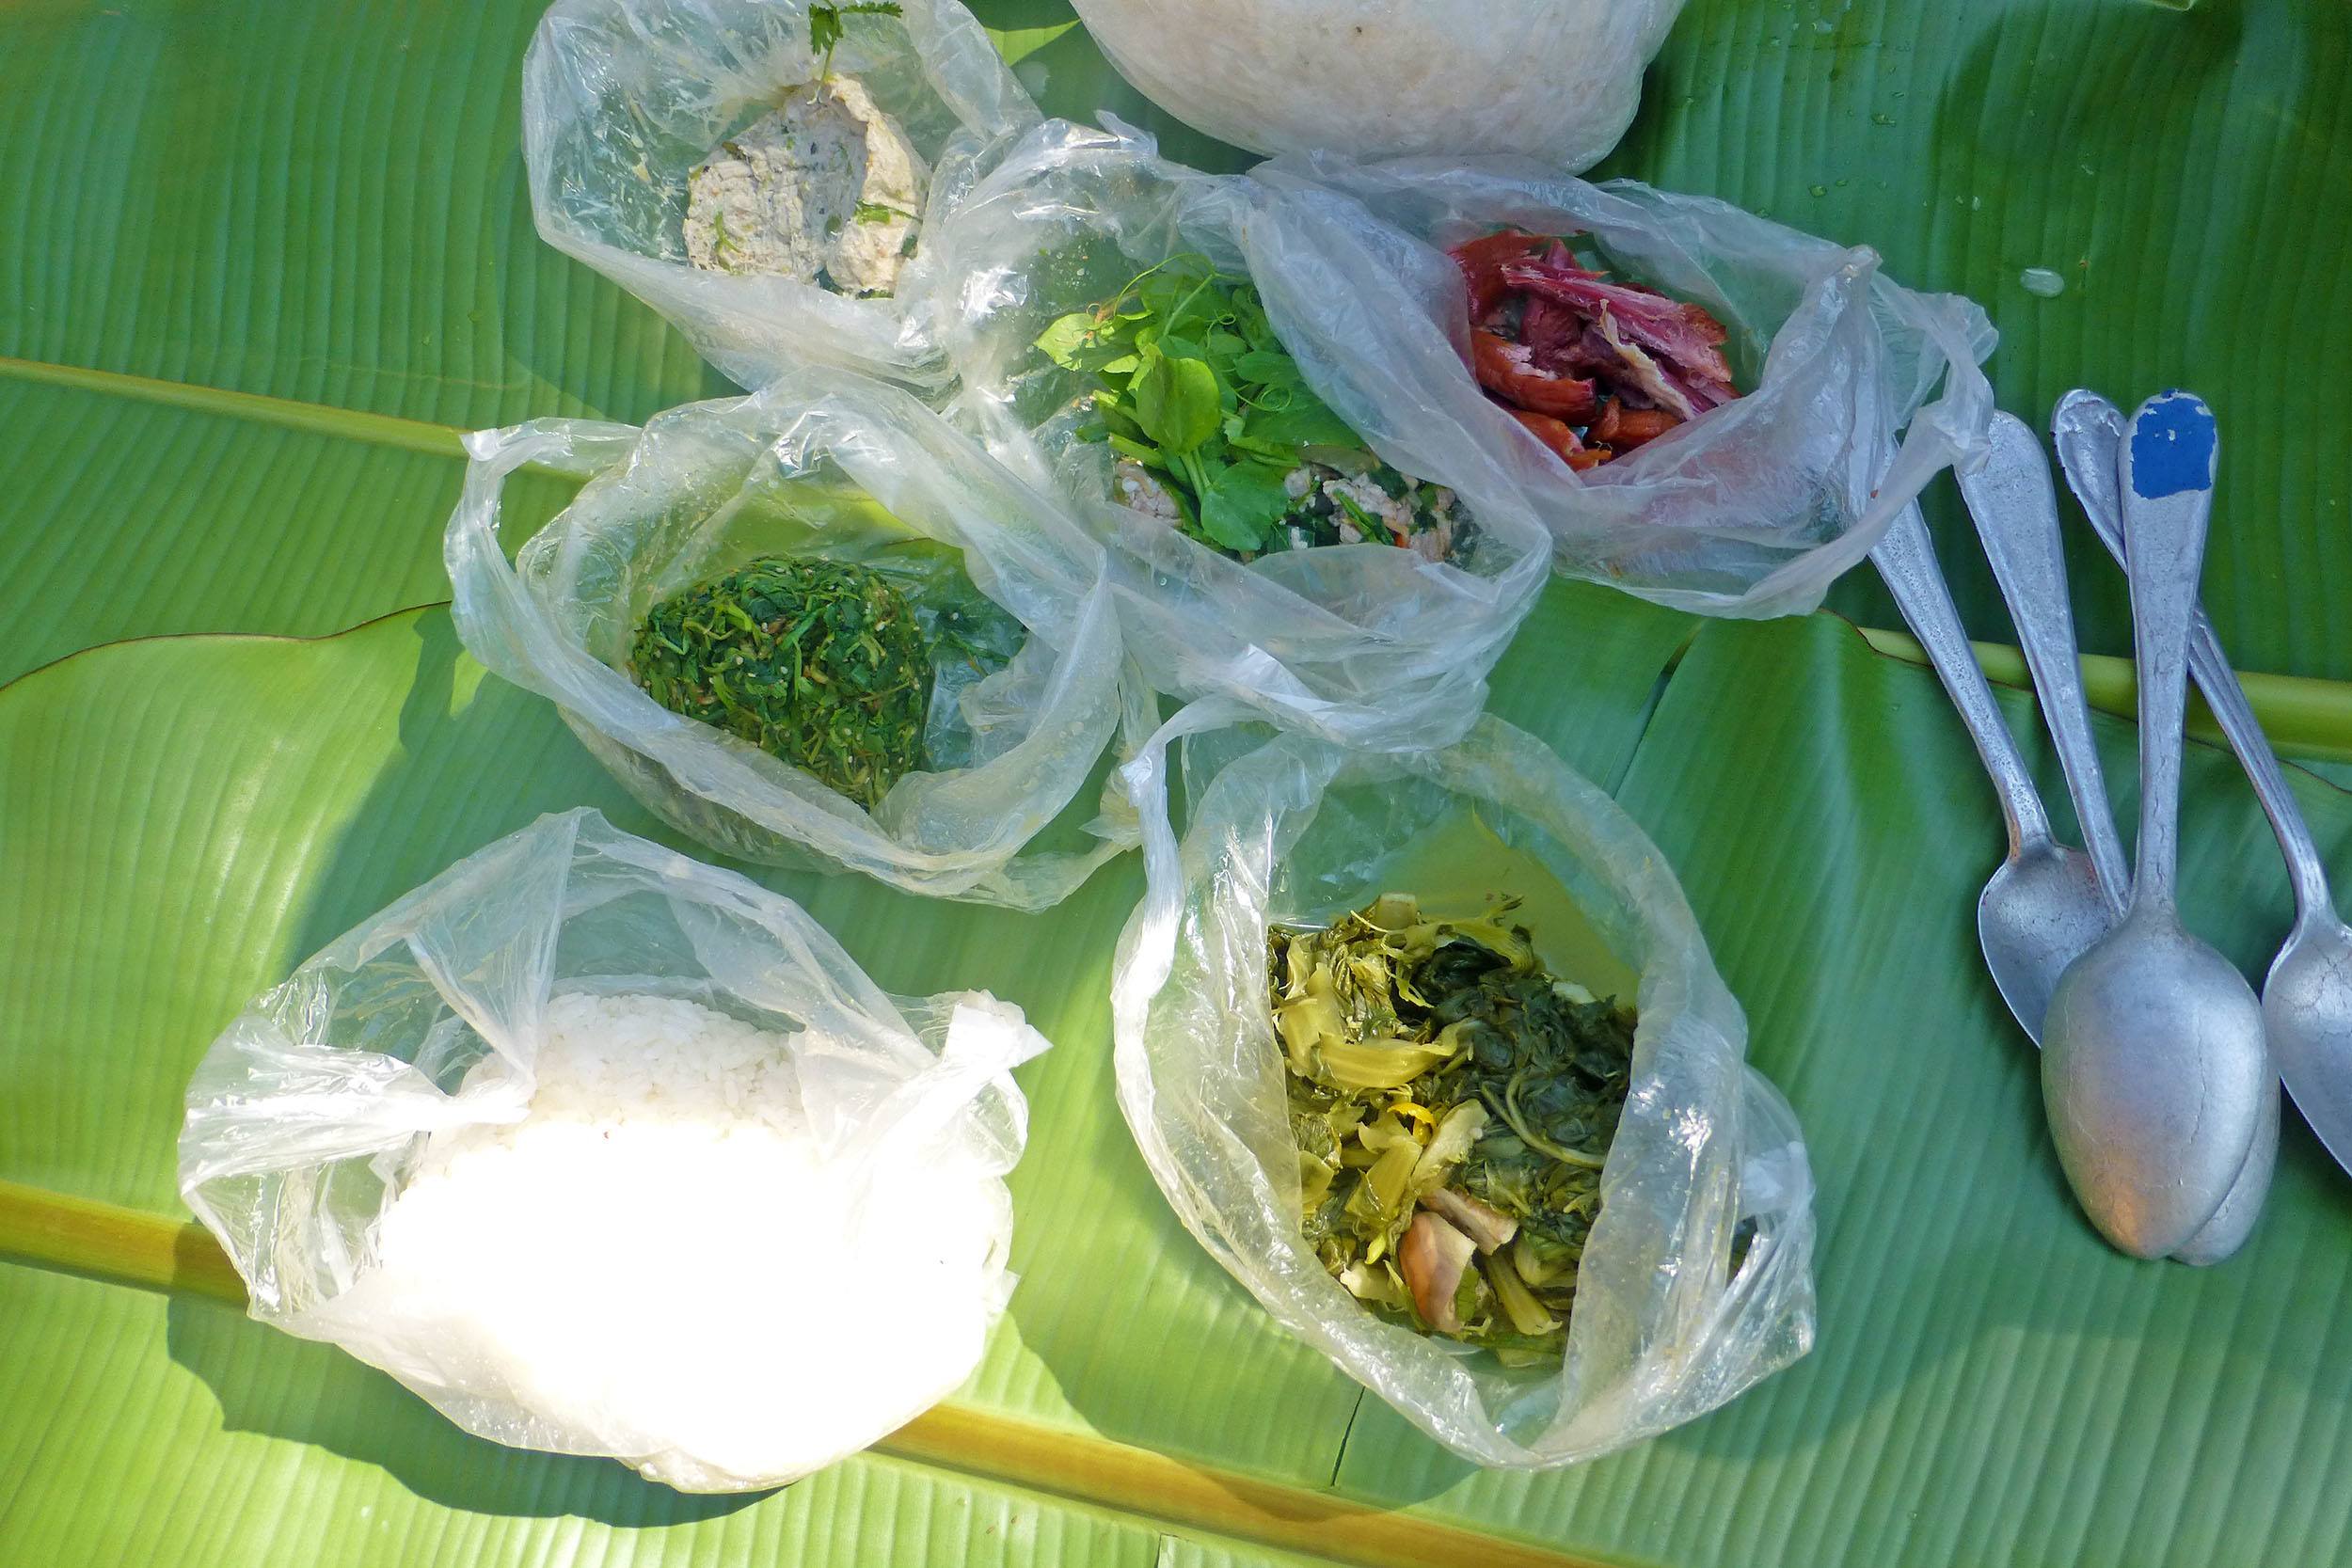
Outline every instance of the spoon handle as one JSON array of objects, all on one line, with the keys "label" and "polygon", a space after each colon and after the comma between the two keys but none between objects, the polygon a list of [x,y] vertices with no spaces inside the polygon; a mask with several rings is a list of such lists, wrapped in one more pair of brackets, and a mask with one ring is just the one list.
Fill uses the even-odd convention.
[{"label": "spoon handle", "polygon": [[2046,812],[1975,656],[1940,568],[1921,513],[1915,502],[1897,516],[1872,552],[1872,560],[1962,717],[1997,792],[2012,855],[2024,845],[2050,837]]},{"label": "spoon handle", "polygon": [[2134,901],[2169,910],[2175,903],[2179,786],[2183,750],[2188,634],[2201,571],[2217,451],[2217,432],[2209,408],[2195,395],[2172,390],[2147,401],[2130,420],[2122,447],[2119,481],[2137,662],[2141,791]]},{"label": "spoon handle", "polygon": [[[2276,836],[2290,875],[2299,924],[2332,916],[2332,904],[2325,863],[2284,774],[2201,603],[2194,610],[2188,646],[2188,669],[2249,780]],[[2077,389],[2061,398],[2053,417],[2053,436],[2070,484],[2098,537],[2121,566],[2126,562],[2117,475],[2125,418],[2114,404],[2095,393]]]},{"label": "spoon handle", "polygon": [[2034,432],[2013,416],[2002,412],[1993,420],[1991,461],[1958,481],[2014,624],[2058,752],[2097,878],[2110,910],[2120,914],[2130,891],[2129,870],[2110,808],[2082,684],[2054,487],[2046,461]]}]

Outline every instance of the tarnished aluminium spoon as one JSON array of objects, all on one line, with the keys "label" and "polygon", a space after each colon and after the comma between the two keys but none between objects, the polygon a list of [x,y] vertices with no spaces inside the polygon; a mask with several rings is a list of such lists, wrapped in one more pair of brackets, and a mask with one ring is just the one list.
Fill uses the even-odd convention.
[{"label": "tarnished aluminium spoon", "polygon": [[[2352,930],[2336,913],[2320,853],[2280,766],[2201,606],[2196,612],[2189,648],[2189,668],[2226,737],[2238,756],[2276,834],[2287,865],[2296,910],[2296,926],[2270,967],[2263,990],[2265,1034],[2273,1060],[2306,1120],[2340,1165],[2352,1170]],[[2077,390],[2061,399],[2054,418],[2054,436],[2071,483],[2109,551],[2123,559],[2112,458],[2124,424],[2119,409],[2094,393]]]},{"label": "tarnished aluminium spoon", "polygon": [[[2081,682],[2056,498],[2048,465],[2036,436],[2024,422],[2006,413],[1994,416],[1989,462],[1958,481],[2015,626],[2059,759],[2111,923],[2123,915],[2131,884],[2129,870],[2109,805]],[[2268,1145],[2259,1138],[2232,1192],[2213,1219],[2173,1257],[2195,1265],[2220,1261],[2244,1244],[2268,1191],[2276,1143],[2274,1102]],[[2080,954],[2078,950],[2048,954],[2053,980]],[[2042,1020],[2020,1020],[2029,1036],[2040,1041]]]},{"label": "tarnished aluminium spoon", "polygon": [[2260,1006],[2235,967],[2181,926],[2174,900],[2188,631],[2201,565],[2217,443],[2212,413],[2193,395],[2170,391],[2145,403],[2127,426],[2119,473],[2139,679],[2140,822],[2131,900],[2122,921],[2067,969],[2052,997],[2043,1035],[2043,1096],[2061,1164],[2092,1223],[2119,1249],[2152,1259],[2187,1244],[2221,1208],[2253,1145],[2272,1080]]},{"label": "tarnished aluminium spoon", "polygon": [[2091,863],[2083,852],[2055,841],[2045,809],[1979,666],[1939,567],[1922,516],[1915,504],[1898,515],[1871,557],[1964,722],[1998,794],[2009,840],[2008,855],[1988,882],[1979,903],[1979,939],[1989,971],[2012,1013],[2030,1035],[2037,1036],[2065,961],[2088,948],[2111,924]]}]

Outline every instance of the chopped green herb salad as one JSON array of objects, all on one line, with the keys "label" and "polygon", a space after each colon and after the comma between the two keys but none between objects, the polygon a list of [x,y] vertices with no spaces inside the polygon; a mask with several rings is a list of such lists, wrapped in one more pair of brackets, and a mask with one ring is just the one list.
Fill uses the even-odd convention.
[{"label": "chopped green herb salad", "polygon": [[872,567],[834,560],[768,558],[756,560],[656,603],[632,644],[628,673],[658,702],[674,712],[727,730],[871,809],[902,776],[921,768],[936,657],[914,609],[899,589]]},{"label": "chopped green herb salad", "polygon": [[1540,1364],[1562,1355],[1583,1248],[1600,1204],[1600,1173],[1629,1090],[1635,1020],[1632,1012],[1540,969],[1526,929],[1506,920],[1517,901],[1503,900],[1483,920],[1428,920],[1411,895],[1391,893],[1327,927],[1273,929],[1269,934],[1271,1008],[1287,1060],[1290,1120],[1298,1145],[1306,1238],[1333,1275],[1369,1307],[1426,1332],[1492,1350],[1509,1366]]},{"label": "chopped green herb salad", "polygon": [[[1434,562],[1457,554],[1473,533],[1467,511],[1450,490],[1403,474],[1385,463],[1308,387],[1297,364],[1276,338],[1254,285],[1216,271],[1204,257],[1182,253],[1143,271],[1101,304],[1055,318],[1035,341],[1039,356],[1079,378],[1089,391],[1092,417],[1076,434],[1112,448],[1115,499],[1239,560],[1315,546],[1369,542],[1408,547]],[[1067,272],[1072,268],[1049,253],[1041,269]]]}]

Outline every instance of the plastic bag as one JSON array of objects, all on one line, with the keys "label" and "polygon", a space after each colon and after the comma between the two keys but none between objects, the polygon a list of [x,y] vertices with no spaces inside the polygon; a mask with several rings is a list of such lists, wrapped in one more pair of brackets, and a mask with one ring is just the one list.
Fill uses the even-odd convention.
[{"label": "plastic bag", "polygon": [[[1134,843],[1134,828],[1111,800],[1089,849],[1021,851],[1080,791],[1122,718],[1121,648],[1104,551],[1062,514],[904,392],[836,371],[810,368],[745,399],[684,405],[644,427],[548,420],[468,437],[474,461],[444,542],[457,629],[469,651],[494,673],[556,702],[572,729],[633,795],[680,832],[739,860],[853,869],[908,891],[1032,910],[1057,903],[1104,860]],[[722,730],[668,711],[622,673],[633,635],[657,599],[765,554],[861,561],[886,572],[923,617],[954,615],[1003,665],[975,681],[965,660],[943,659],[930,706],[926,770],[904,775],[869,812],[812,775]],[[508,564],[496,534],[503,477],[526,462],[595,477]]]},{"label": "plastic bag", "polygon": [[[1885,278],[1875,251],[1819,240],[1711,198],[1669,194],[1626,181],[1596,186],[1521,158],[1407,159],[1366,166],[1321,154],[1263,166],[1253,176],[1281,193],[1263,215],[1268,276],[1300,293],[1295,315],[1336,372],[1327,396],[1342,415],[1377,441],[1411,442],[1433,476],[1453,485],[1513,485],[1527,497],[1556,542],[1558,569],[1695,613],[1754,617],[1808,611],[1942,467],[1982,462],[1994,402],[1979,365],[1997,341],[1984,311],[1960,295],[1916,293]],[[1464,284],[1443,248],[1510,225],[1543,234],[1589,233],[1616,277],[1702,304],[1730,330],[1725,350],[1745,395],[1597,468],[1576,474],[1483,394],[1470,373]],[[1377,373],[1346,373],[1370,344],[1376,345]]]},{"label": "plastic bag", "polygon": [[[1259,281],[1277,333],[1296,355],[1309,384],[1323,392],[1334,372],[1328,356],[1298,334],[1297,293],[1267,277],[1253,230],[1264,192],[1248,180],[1205,176],[1160,160],[1150,138],[1107,119],[1105,131],[1052,121],[1015,145],[932,238],[941,337],[964,383],[956,412],[984,431],[993,451],[1018,471],[1067,497],[1112,548],[1122,624],[1144,675],[1157,689],[1187,698],[1229,696],[1250,703],[1278,725],[1378,749],[1438,745],[1458,736],[1484,705],[1486,675],[1542,588],[1549,541],[1512,485],[1454,484],[1479,527],[1475,543],[1440,564],[1400,547],[1367,543],[1270,553],[1246,564],[1211,549],[1158,519],[1112,500],[1109,449],[1069,436],[1078,383],[1041,365],[1032,351],[1038,334],[1057,316],[1110,297],[1139,269],[1185,251]],[[1118,252],[1085,272],[1041,263],[1083,240],[1111,241]],[[1373,438],[1380,456],[1413,475],[1418,446],[1389,432]]]},{"label": "plastic bag", "polygon": [[[780,92],[818,75],[805,0],[558,0],[542,20],[524,61],[523,139],[535,220],[547,242],[601,272],[667,317],[708,361],[743,387],[756,387],[794,365],[834,363],[918,384],[937,383],[945,372],[921,321],[898,298],[852,298],[783,277],[738,276],[693,266],[682,233],[690,174],[721,142],[769,113]],[[927,234],[993,147],[1040,119],[982,27],[957,0],[903,0],[899,17],[847,11],[830,71],[860,80],[932,169],[921,229]]]},{"label": "plastic bag", "polygon": [[1368,157],[1430,153],[1518,152],[1581,169],[1601,159],[1621,138],[1638,107],[1644,66],[1656,55],[1683,0],[1418,0],[1414,5],[1368,7],[1360,0],[1073,0],[1089,31],[1125,78],[1161,107],[1211,136],[1268,154],[1338,146]]},{"label": "plastic bag", "polygon": [[[1487,717],[1458,745],[1435,752],[1366,756],[1293,735],[1254,746],[1229,731],[1188,742],[1184,756],[1191,816],[1180,848],[1167,818],[1166,745],[1247,716],[1238,705],[1198,705],[1174,717],[1129,768],[1144,827],[1149,890],[1121,937],[1113,983],[1120,1103],[1155,1178],[1188,1229],[1279,1321],[1451,1449],[1486,1465],[1540,1469],[1597,1457],[1697,1417],[1807,1352],[1813,1333],[1811,1180],[1794,1116],[1774,1087],[1741,1061],[1746,1029],[1669,867],[1629,816],[1533,737]],[[1432,913],[1475,911],[1484,894],[1513,893],[1554,974],[1639,1000],[1632,1088],[1603,1172],[1601,1207],[1582,1258],[1564,1364],[1519,1370],[1375,1317],[1333,1279],[1303,1239],[1297,1149],[1287,1116],[1284,1056],[1269,1019],[1266,952],[1269,924],[1325,921],[1392,890],[1418,894]],[[1727,1276],[1737,1237],[1746,1250]]]},{"label": "plastic bag", "polygon": [[[1047,1047],[1013,1007],[976,992],[894,1003],[800,907],[744,879],[620,832],[585,808],[540,820],[469,857],[336,941],[245,1009],[212,1046],[191,1081],[180,1152],[182,1195],[223,1243],[248,1285],[252,1316],[296,1335],[336,1343],[393,1375],[470,1433],[514,1446],[616,1457],[687,1490],[777,1485],[886,1434],[968,1376],[1011,1291],[1009,1171],[1026,1137],[1026,1105],[1007,1069]],[[598,1377],[676,1350],[668,1319],[626,1321],[615,1338],[577,1345],[577,1377],[549,1385],[461,1308],[437,1315],[387,1291],[378,1243],[436,1142],[523,1119],[553,1004],[568,996],[677,998],[788,1037],[789,1073],[807,1133],[851,1211],[906,1180],[975,1222],[924,1281],[955,1298],[917,1356],[868,1314],[844,1313],[822,1345],[772,1339],[685,1350],[691,1365],[720,1367],[721,1385],[669,1388],[636,1372],[632,1397],[597,1402]],[[705,1219],[691,1212],[603,1220],[559,1194],[542,1206],[501,1205],[485,1223],[566,1237],[585,1225],[602,1239],[578,1265],[583,1279],[611,1275],[591,1316],[608,1323],[615,1295],[633,1302],[632,1259],[650,1269]],[[813,1412],[812,1358],[833,1358],[858,1379],[848,1401]],[[720,1239],[719,1250],[787,1249],[773,1233]],[[776,1290],[808,1278],[804,1259],[776,1259]],[[579,1338],[557,1323],[519,1334],[529,1344]],[[661,1446],[683,1433],[733,1439],[685,1451]],[[441,1280],[462,1298],[478,1280]],[[670,1395],[700,1408],[683,1418]]]}]

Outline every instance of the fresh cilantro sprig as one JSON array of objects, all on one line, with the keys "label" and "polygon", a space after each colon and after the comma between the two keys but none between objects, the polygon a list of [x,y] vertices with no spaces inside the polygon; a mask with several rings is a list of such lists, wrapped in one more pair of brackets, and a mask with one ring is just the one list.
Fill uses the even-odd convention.
[{"label": "fresh cilantro sprig", "polygon": [[811,50],[819,56],[818,80],[828,79],[834,51],[844,36],[844,17],[850,15],[871,15],[902,16],[902,6],[896,0],[845,0],[839,4],[810,6],[808,11],[809,39]]},{"label": "fresh cilantro sprig", "polygon": [[1054,320],[1035,341],[1052,362],[1092,381],[1101,436],[1117,451],[1154,472],[1176,499],[1186,531],[1221,549],[1245,556],[1264,549],[1275,528],[1299,504],[1285,482],[1316,452],[1365,453],[1363,442],[1306,384],[1296,363],[1276,337],[1256,290],[1247,280],[1219,273],[1205,257],[1185,252],[1138,273],[1112,299]]}]

